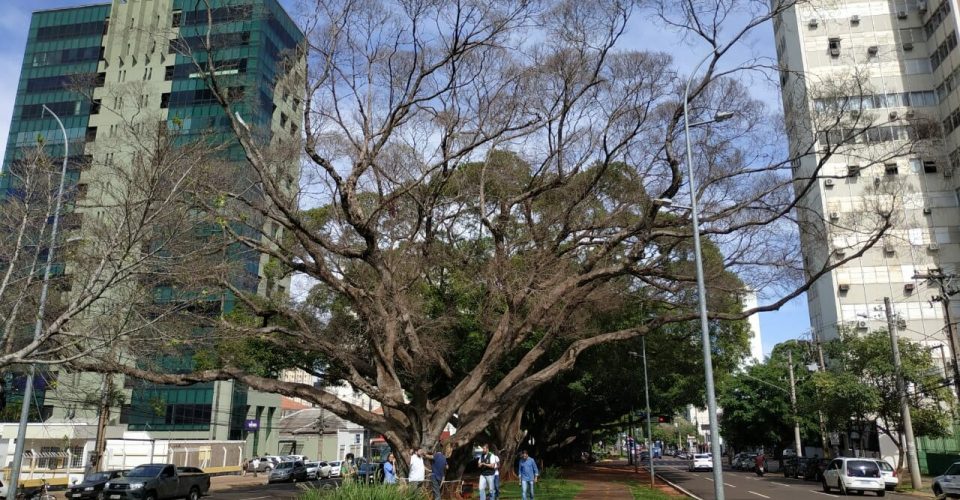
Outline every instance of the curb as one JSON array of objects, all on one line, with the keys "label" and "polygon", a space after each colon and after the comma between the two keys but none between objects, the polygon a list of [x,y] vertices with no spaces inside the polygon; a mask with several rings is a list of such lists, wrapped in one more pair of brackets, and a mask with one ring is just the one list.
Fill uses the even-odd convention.
[{"label": "curb", "polygon": [[684,494],[690,498],[697,500],[704,500],[700,497],[699,497],[682,487],[665,478],[661,474],[656,474],[656,477],[665,483]]}]

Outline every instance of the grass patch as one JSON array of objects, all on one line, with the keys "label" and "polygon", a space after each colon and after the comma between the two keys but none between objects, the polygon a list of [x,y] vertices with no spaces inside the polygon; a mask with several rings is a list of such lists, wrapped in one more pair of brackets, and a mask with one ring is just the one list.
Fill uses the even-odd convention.
[{"label": "grass patch", "polygon": [[325,490],[316,489],[308,490],[300,496],[298,500],[426,500],[432,497],[424,489],[416,490],[402,486],[381,484],[373,485],[365,485],[354,483],[349,483],[335,489]]},{"label": "grass patch", "polygon": [[[535,486],[534,492],[537,499],[562,500],[570,500],[574,499],[584,486],[580,483],[562,479],[541,479]],[[521,498],[521,489],[518,481],[514,480],[513,481],[501,482],[501,498],[506,499],[517,499]]]},{"label": "grass patch", "polygon": [[672,500],[676,498],[660,491],[661,490],[651,489],[648,484],[643,484],[631,481],[629,484],[631,494],[634,500]]}]

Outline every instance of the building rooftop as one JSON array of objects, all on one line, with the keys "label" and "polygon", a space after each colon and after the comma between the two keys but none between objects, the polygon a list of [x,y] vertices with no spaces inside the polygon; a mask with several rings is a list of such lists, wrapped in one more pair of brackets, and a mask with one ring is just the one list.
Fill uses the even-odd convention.
[{"label": "building rooftop", "polygon": [[53,8],[41,9],[34,10],[33,13],[50,12],[62,10],[69,10],[81,8],[103,6],[108,6],[112,4],[109,2],[99,2],[95,3],[90,3],[71,6],[66,6]]}]

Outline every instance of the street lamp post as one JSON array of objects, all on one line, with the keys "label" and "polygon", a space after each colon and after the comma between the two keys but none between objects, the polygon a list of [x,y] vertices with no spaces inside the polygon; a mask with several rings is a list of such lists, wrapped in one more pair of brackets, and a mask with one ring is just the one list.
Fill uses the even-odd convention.
[{"label": "street lamp post", "polygon": [[[695,261],[701,325],[702,345],[710,432],[711,450],[717,463],[720,450],[719,431],[712,363],[712,354],[709,330],[709,320],[706,299],[697,201],[697,192],[694,174],[692,146],[690,137],[689,104],[689,93],[691,85],[697,72],[706,61],[717,53],[717,48],[703,58],[693,70],[685,88],[683,107],[684,107],[684,125],[686,148],[686,160],[689,180],[690,204],[693,230]],[[715,500],[725,500],[722,467],[714,466],[713,472]],[[716,122],[728,119],[732,115],[718,113],[715,117]]]},{"label": "street lamp post", "polygon": [[[64,125],[58,116],[45,105],[42,105],[42,111],[50,114],[57,122],[61,130],[64,141],[64,147],[62,167],[51,228],[50,245],[47,252],[44,275],[42,282],[33,340],[37,341],[41,336],[53,260],[54,250],[56,245],[61,208],[69,156],[69,140]],[[22,399],[20,420],[18,427],[14,454],[11,470],[8,498],[16,498],[25,442],[25,437],[32,397],[32,392],[35,374],[35,365],[30,365]]]},{"label": "street lamp post", "polygon": [[[642,358],[644,377],[644,383],[647,427],[648,453],[651,486],[655,486],[655,472],[653,458],[653,442],[651,422],[651,416],[647,365],[647,361],[645,345],[645,335],[641,336]],[[629,353],[634,356],[638,354],[632,351]]]}]

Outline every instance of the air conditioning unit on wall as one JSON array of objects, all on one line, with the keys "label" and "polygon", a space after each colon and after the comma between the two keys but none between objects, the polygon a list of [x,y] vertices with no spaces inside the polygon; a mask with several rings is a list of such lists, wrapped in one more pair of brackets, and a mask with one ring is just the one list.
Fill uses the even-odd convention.
[{"label": "air conditioning unit on wall", "polygon": [[867,329],[868,327],[867,321],[863,320],[860,320],[856,321],[856,328],[859,329]]}]

